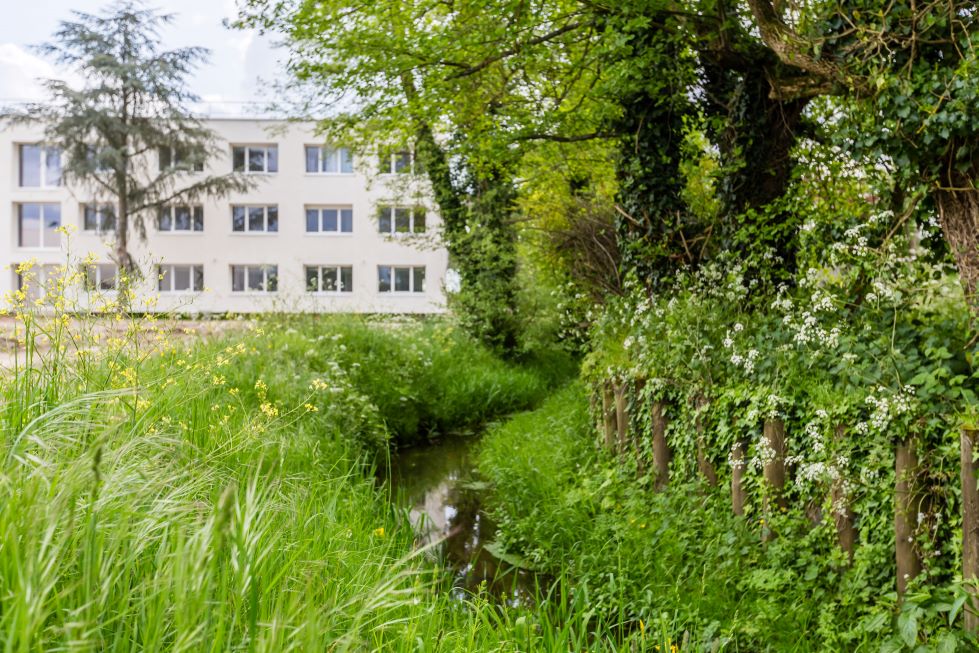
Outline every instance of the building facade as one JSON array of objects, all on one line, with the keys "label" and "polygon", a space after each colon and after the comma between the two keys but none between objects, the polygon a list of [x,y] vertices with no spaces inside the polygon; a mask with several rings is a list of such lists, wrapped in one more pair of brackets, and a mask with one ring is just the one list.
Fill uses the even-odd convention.
[{"label": "building facade", "polygon": [[[423,175],[413,175],[411,153],[401,152],[359,156],[347,148],[324,144],[309,124],[253,119],[213,119],[205,122],[217,135],[220,155],[211,157],[202,170],[186,173],[189,184],[195,175],[241,172],[255,181],[254,188],[244,193],[187,204],[175,203],[157,214],[144,216],[145,238],[132,234],[130,249],[143,274],[134,300],[134,309],[188,313],[249,313],[275,310],[291,312],[430,313],[444,311],[444,286],[449,256],[439,242],[439,218],[428,198]],[[18,126],[0,131],[0,253],[0,293],[22,290],[32,298],[43,296],[45,281],[69,267],[83,271],[78,287],[70,290],[81,305],[94,306],[115,291],[117,270],[112,261],[113,208],[94,201],[84,190],[63,185],[60,178],[60,152],[42,146],[42,128]],[[170,165],[168,152],[147,154],[146,166]]]}]

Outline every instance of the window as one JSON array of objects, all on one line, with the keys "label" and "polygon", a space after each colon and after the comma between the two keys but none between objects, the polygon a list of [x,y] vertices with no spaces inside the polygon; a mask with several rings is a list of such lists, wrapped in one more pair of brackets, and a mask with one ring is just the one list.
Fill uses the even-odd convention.
[{"label": "window", "polygon": [[345,147],[305,146],[306,173],[347,174],[353,173],[353,161],[350,149]]},{"label": "window", "polygon": [[382,150],[379,157],[379,169],[381,174],[402,174],[421,173],[421,167],[415,159],[413,152],[406,150],[392,150]]},{"label": "window", "polygon": [[13,265],[16,290],[25,292],[25,299],[29,304],[43,299],[49,292],[56,293],[56,285],[59,277],[64,270],[60,265],[47,264],[39,266],[35,265],[29,266],[29,269],[23,270],[20,265]]},{"label": "window", "polygon": [[159,265],[158,270],[158,291],[163,292],[198,292],[203,291],[203,284],[204,274],[202,265]]},{"label": "window", "polygon": [[27,203],[18,205],[18,216],[19,246],[23,248],[58,248],[61,244],[61,235],[58,230],[61,225],[61,213],[60,204],[42,204]]},{"label": "window", "polygon": [[157,227],[160,232],[202,232],[204,223],[203,206],[194,206],[178,205],[169,207],[162,207],[158,213]]},{"label": "window", "polygon": [[425,233],[426,228],[426,216],[424,207],[411,207],[383,206],[379,208],[378,223],[379,234]]},{"label": "window", "polygon": [[306,233],[352,233],[353,219],[353,208],[333,207],[306,207]]},{"label": "window", "polygon": [[308,292],[329,293],[352,292],[353,288],[352,276],[354,269],[350,266],[305,266],[306,288]]},{"label": "window", "polygon": [[277,265],[234,265],[231,267],[232,273],[232,292],[277,292]]},{"label": "window", "polygon": [[278,231],[278,213],[277,206],[232,206],[232,224],[233,232],[246,233],[270,233]]},{"label": "window", "polygon": [[19,186],[24,187],[56,187],[61,185],[61,168],[60,149],[38,145],[19,145]]},{"label": "window", "polygon": [[204,160],[203,153],[196,152],[191,154],[186,148],[172,147],[162,147],[158,149],[159,163],[159,168],[161,172],[168,170],[178,170],[198,172],[202,172],[204,168]]},{"label": "window", "polygon": [[116,290],[117,286],[117,268],[115,264],[94,264],[83,266],[83,271],[85,275],[85,288],[91,291],[97,290],[104,291]]},{"label": "window", "polygon": [[110,205],[99,205],[87,204],[83,206],[83,231],[101,233],[114,231],[115,227],[115,214],[114,207]]},{"label": "window", "polygon": [[276,145],[251,145],[247,146],[233,146],[233,171],[249,173],[273,173],[278,172],[278,150]]},{"label": "window", "polygon": [[378,266],[378,292],[407,292],[422,293],[425,289],[425,267]]}]

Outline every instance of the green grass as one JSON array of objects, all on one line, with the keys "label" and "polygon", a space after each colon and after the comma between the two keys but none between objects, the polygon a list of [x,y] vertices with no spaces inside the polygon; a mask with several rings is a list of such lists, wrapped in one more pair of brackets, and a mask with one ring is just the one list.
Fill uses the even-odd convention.
[{"label": "green grass", "polygon": [[570,650],[592,638],[590,615],[567,596],[558,596],[540,610],[496,607],[476,596],[469,605],[451,601],[428,557],[413,549],[413,533],[373,477],[371,463],[392,437],[403,443],[529,405],[543,397],[552,381],[531,367],[503,364],[443,323],[375,325],[358,319],[313,319],[262,324],[260,329],[186,351],[157,343],[165,351],[150,354],[136,337],[102,345],[101,354],[74,359],[56,346],[44,362],[5,378],[0,389],[0,647],[4,651],[192,651],[381,650],[385,651]]}]

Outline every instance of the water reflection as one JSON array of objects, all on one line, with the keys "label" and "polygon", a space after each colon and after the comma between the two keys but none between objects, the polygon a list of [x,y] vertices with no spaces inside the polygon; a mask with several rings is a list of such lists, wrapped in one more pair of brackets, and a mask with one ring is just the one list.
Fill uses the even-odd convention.
[{"label": "water reflection", "polygon": [[470,453],[477,439],[458,435],[435,443],[403,450],[392,458],[389,477],[394,496],[407,507],[421,546],[443,540],[435,550],[445,566],[454,572],[453,596],[460,599],[475,591],[485,582],[488,593],[499,600],[515,605],[527,602],[533,593],[535,578],[533,573],[513,566],[493,556],[484,546],[494,541],[496,527],[481,509],[481,494],[483,487],[476,475]]}]

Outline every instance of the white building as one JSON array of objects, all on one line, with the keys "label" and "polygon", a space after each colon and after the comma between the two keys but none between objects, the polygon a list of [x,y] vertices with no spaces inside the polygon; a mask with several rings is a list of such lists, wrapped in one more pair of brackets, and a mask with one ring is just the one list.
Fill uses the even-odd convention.
[{"label": "white building", "polygon": [[[144,274],[137,309],[199,313],[246,313],[258,311],[428,313],[444,311],[443,291],[448,255],[438,240],[439,222],[421,176],[411,174],[411,156],[395,152],[389,157],[353,155],[347,148],[325,146],[309,124],[250,119],[214,119],[206,122],[216,132],[223,155],[208,161],[206,174],[222,174],[237,169],[254,176],[258,184],[249,192],[220,199],[208,199],[195,206],[177,205],[146,219],[146,239],[132,234],[130,249]],[[117,274],[111,258],[111,212],[105,212],[83,191],[60,184],[60,154],[40,146],[43,129],[20,126],[0,130],[0,236],[0,294],[22,288],[36,296],[40,280],[68,262],[75,266],[87,257],[96,264],[86,267],[88,283],[77,292],[83,304],[90,293],[112,294]],[[33,262],[32,272],[21,276],[16,269],[24,262]],[[163,165],[155,152],[147,165]]]}]

